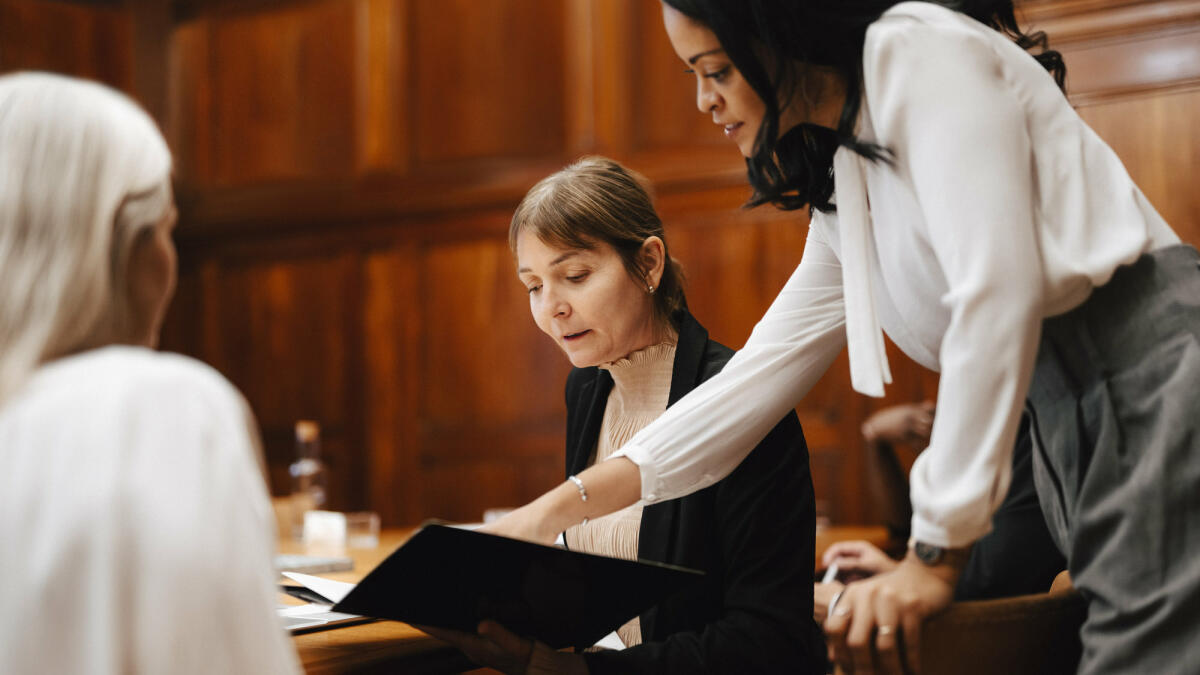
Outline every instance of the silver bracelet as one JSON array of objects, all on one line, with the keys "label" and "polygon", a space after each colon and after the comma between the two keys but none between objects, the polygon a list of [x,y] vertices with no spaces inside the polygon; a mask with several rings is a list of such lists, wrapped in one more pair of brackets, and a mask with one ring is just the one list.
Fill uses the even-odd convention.
[{"label": "silver bracelet", "polygon": [[583,502],[588,502],[588,497],[586,489],[582,481],[575,475],[568,476],[568,480],[575,484],[579,492]]}]

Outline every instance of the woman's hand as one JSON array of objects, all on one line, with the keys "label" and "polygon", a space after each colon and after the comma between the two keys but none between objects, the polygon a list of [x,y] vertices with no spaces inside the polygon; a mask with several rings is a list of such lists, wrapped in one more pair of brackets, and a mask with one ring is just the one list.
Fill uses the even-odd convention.
[{"label": "woman's hand", "polygon": [[532,502],[480,529],[484,532],[546,544],[552,544],[560,532],[589,518],[595,518],[621,509],[637,502],[641,495],[641,478],[638,466],[624,456],[597,463],[576,476],[585,487],[581,490],[576,483],[565,481]]},{"label": "woman's hand", "polygon": [[834,564],[838,566],[838,578],[844,581],[856,580],[891,571],[900,564],[875,546],[867,541],[855,540],[838,542],[829,547],[822,556],[823,565],[827,568]]},{"label": "woman's hand", "polygon": [[918,560],[911,553],[893,570],[847,586],[832,615],[827,618],[824,624],[832,659],[846,672],[897,673],[919,672],[920,630],[924,619],[950,605],[959,569],[949,564],[928,566]]},{"label": "woman's hand", "polygon": [[931,434],[934,417],[934,402],[926,401],[919,404],[904,404],[886,408],[877,412],[868,418],[862,425],[863,436],[868,442],[903,443],[922,449],[928,445]]},{"label": "woman's hand", "polygon": [[822,624],[828,616],[828,612],[829,606],[837,595],[845,589],[845,585],[836,581],[827,583],[819,582],[814,583],[814,619],[818,624]]},{"label": "woman's hand", "polygon": [[559,531],[545,532],[545,519],[541,512],[541,506],[537,501],[514,510],[494,521],[480,528],[479,531],[502,536],[545,544],[553,544],[557,537]]},{"label": "woman's hand", "polygon": [[478,635],[450,629],[421,626],[416,626],[421,630],[458,648],[474,663],[498,670],[509,675],[586,675],[588,671],[586,664],[581,656],[572,653],[558,652],[539,642],[518,636],[494,621],[486,620],[478,625]]}]

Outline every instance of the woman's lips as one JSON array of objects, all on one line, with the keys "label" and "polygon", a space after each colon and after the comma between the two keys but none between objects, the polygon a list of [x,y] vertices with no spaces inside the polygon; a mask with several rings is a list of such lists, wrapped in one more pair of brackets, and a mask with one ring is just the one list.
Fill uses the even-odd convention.
[{"label": "woman's lips", "polygon": [[728,138],[732,138],[743,125],[743,123],[739,122],[738,123],[728,124],[724,125],[724,133]]},{"label": "woman's lips", "polygon": [[587,335],[591,332],[589,329],[565,335],[564,336],[564,341],[568,343],[579,339]]}]

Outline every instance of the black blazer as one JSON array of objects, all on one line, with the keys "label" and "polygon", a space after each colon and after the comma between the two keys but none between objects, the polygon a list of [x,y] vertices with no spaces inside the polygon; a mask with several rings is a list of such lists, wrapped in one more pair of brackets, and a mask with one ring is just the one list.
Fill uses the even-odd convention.
[{"label": "black blazer", "polygon": [[[675,595],[641,615],[642,644],[625,650],[585,653],[590,673],[825,673],[823,638],[812,617],[815,511],[807,448],[795,413],[789,413],[727,478],[690,496],[646,506],[642,514],[638,557],[703,570],[707,576],[693,590]],[[566,475],[583,471],[595,448],[613,380],[608,372],[592,367],[573,369],[566,384],[567,428]],[[734,352],[708,338],[707,331],[688,313],[683,314],[674,361],[668,407],[722,368]]]}]

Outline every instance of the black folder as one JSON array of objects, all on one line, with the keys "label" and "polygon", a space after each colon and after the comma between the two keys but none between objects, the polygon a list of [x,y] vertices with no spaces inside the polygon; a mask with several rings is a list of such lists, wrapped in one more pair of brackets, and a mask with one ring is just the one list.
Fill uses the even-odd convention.
[{"label": "black folder", "polygon": [[426,525],[366,576],[349,594],[333,607],[333,611],[473,632],[482,619],[494,619],[517,634],[533,637],[554,648],[589,646],[638,614],[699,580],[703,572],[654,562],[621,560],[441,525]]}]

